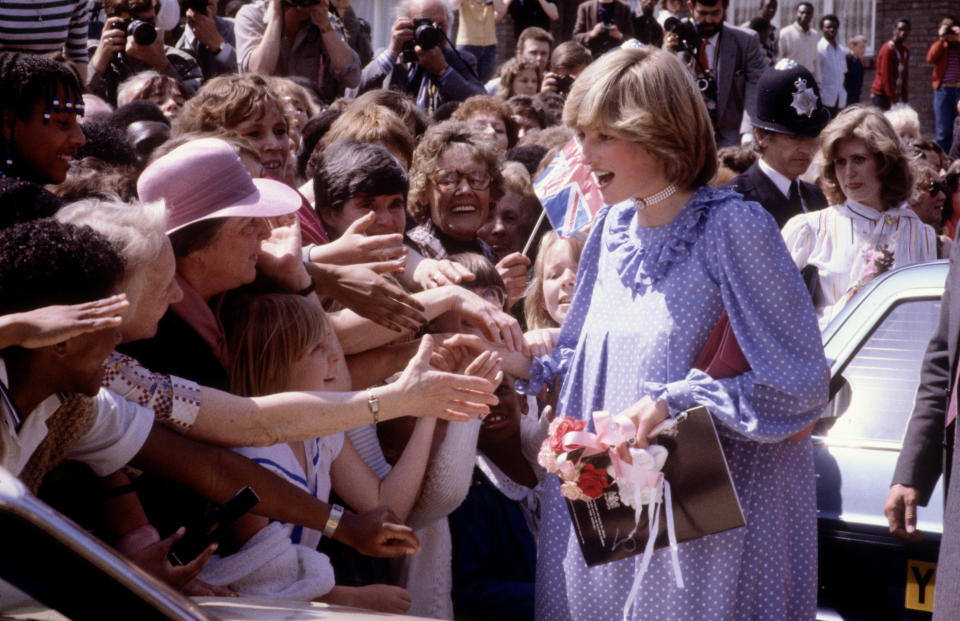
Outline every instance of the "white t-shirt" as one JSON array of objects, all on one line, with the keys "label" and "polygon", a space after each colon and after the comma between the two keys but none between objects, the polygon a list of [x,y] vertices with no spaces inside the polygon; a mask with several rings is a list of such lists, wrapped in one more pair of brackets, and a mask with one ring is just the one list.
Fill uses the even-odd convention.
[{"label": "white t-shirt", "polygon": [[[109,390],[101,389],[93,399],[96,418],[90,430],[73,445],[65,458],[87,463],[99,477],[111,474],[127,464],[141,449],[152,427],[154,418],[152,411],[125,400]],[[18,431],[16,415],[7,404],[0,401],[0,431],[3,441],[0,465],[16,476],[21,473],[34,452],[46,436],[48,430],[46,422],[62,403],[61,396],[54,394],[44,400],[31,412],[23,415],[24,420]],[[7,384],[9,380],[4,361],[0,358],[0,380]]]}]

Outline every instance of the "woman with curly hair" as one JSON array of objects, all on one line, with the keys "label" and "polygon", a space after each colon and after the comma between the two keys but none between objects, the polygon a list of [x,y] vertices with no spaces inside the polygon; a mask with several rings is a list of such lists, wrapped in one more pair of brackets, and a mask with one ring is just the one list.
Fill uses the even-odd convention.
[{"label": "woman with curly hair", "polygon": [[419,224],[406,232],[406,243],[424,257],[432,259],[445,259],[454,254],[468,252],[480,253],[495,264],[507,287],[508,298],[514,301],[523,295],[527,281],[526,269],[530,260],[519,253],[512,253],[498,260],[491,247],[477,235],[486,222],[493,206],[503,196],[503,179],[499,162],[500,151],[493,142],[464,122],[451,120],[430,127],[414,152],[407,203],[408,214]]},{"label": "woman with curly hair", "polygon": [[539,63],[534,60],[522,57],[514,57],[503,64],[500,71],[501,78],[497,96],[504,100],[508,100],[515,95],[535,95],[539,92],[542,75]]},{"label": "woman with curly hair", "polygon": [[819,278],[813,291],[814,303],[821,327],[825,326],[847,302],[875,275],[892,268],[937,259],[937,233],[904,204],[913,191],[914,177],[905,147],[890,122],[876,109],[856,105],[843,111],[827,125],[820,137],[823,158],[822,185],[832,207],[795,216],[783,228],[783,236],[797,267],[815,266]]}]

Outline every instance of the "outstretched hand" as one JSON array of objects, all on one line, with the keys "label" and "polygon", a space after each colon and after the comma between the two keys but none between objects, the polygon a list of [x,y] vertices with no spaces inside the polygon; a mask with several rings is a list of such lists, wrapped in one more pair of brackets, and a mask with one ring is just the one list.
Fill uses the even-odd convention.
[{"label": "outstretched hand", "polygon": [[366,235],[367,230],[376,222],[376,212],[371,211],[351,223],[339,238],[322,247],[323,261],[340,265],[385,262],[398,262],[400,268],[391,271],[400,271],[405,262],[408,249],[403,243],[403,234]]},{"label": "outstretched hand", "polygon": [[407,329],[417,331],[428,322],[423,313],[423,305],[396,285],[383,278],[376,270],[374,264],[345,266],[325,266],[335,272],[336,277],[324,283],[325,293],[356,313],[385,327],[400,332]]},{"label": "outstretched hand", "polygon": [[425,335],[422,340],[417,353],[410,361],[398,380],[393,385],[399,392],[402,402],[401,409],[405,415],[421,417],[433,417],[457,421],[465,421],[489,412],[489,406],[498,403],[494,392],[499,381],[498,376],[500,363],[499,356],[491,352],[486,352],[487,356],[478,356],[473,365],[463,367],[467,375],[437,370],[430,365],[438,344],[437,338],[432,335]]},{"label": "outstretched hand", "polygon": [[381,506],[360,514],[344,513],[337,528],[333,534],[334,538],[369,556],[392,558],[414,553],[419,551],[419,542],[412,529],[404,525],[396,514],[388,506]]}]

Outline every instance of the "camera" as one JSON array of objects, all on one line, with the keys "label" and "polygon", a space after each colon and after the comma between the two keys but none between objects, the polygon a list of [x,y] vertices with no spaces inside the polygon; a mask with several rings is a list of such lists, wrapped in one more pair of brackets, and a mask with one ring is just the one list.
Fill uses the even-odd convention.
[{"label": "camera", "polygon": [[417,62],[417,57],[414,47],[419,46],[424,51],[432,49],[441,44],[445,38],[445,34],[440,26],[428,18],[413,18],[414,40],[405,42],[402,49],[401,58],[402,62]]},{"label": "camera", "polygon": [[151,22],[132,18],[129,18],[116,24],[116,28],[125,32],[127,36],[132,36],[137,44],[143,46],[148,46],[153,44],[157,38],[157,33],[155,25]]},{"label": "camera", "polygon": [[694,23],[689,20],[684,20],[674,17],[669,17],[664,21],[663,28],[665,32],[675,34],[679,40],[680,50],[696,55],[699,51],[700,43],[700,35]]},{"label": "camera", "polygon": [[557,91],[561,94],[565,96],[568,94],[571,87],[574,81],[574,77],[568,74],[564,74],[556,77],[556,85]]}]

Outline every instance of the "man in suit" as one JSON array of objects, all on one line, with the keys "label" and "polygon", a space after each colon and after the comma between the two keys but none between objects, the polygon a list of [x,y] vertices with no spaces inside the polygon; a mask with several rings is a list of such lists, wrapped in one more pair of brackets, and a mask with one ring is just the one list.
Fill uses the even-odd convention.
[{"label": "man in suit", "polygon": [[578,6],[576,21],[573,32],[573,39],[590,50],[594,58],[598,58],[602,54],[618,46],[625,40],[633,37],[633,20],[631,7],[620,0],[588,0]]},{"label": "man in suit", "polygon": [[754,33],[723,24],[729,0],[688,0],[688,4],[701,39],[701,44],[695,65],[698,81],[713,122],[718,147],[733,146],[741,143],[741,137],[749,139],[751,128],[751,119],[756,110],[757,96],[757,83],[767,66],[761,50],[759,41]]},{"label": "man in suit", "polygon": [[785,58],[765,72],[759,81],[757,111],[753,124],[755,141],[762,156],[748,169],[722,187],[740,192],[746,199],[758,202],[773,215],[781,228],[792,216],[825,207],[828,202],[818,186],[798,179],[809,167],[818,147],[818,136],[831,117],[822,104],[817,84],[809,70]]},{"label": "man in suit", "polygon": [[888,496],[884,508],[892,534],[908,541],[915,541],[923,537],[916,529],[916,506],[926,506],[941,472],[945,477],[946,499],[943,520],[943,532],[939,551],[934,602],[934,621],[945,621],[960,618],[960,512],[960,478],[950,476],[951,471],[960,469],[960,453],[953,450],[957,434],[957,354],[960,335],[960,244],[954,244],[950,257],[951,265],[942,299],[938,326],[928,346],[921,368],[921,382],[916,395],[914,410],[908,425]]}]

